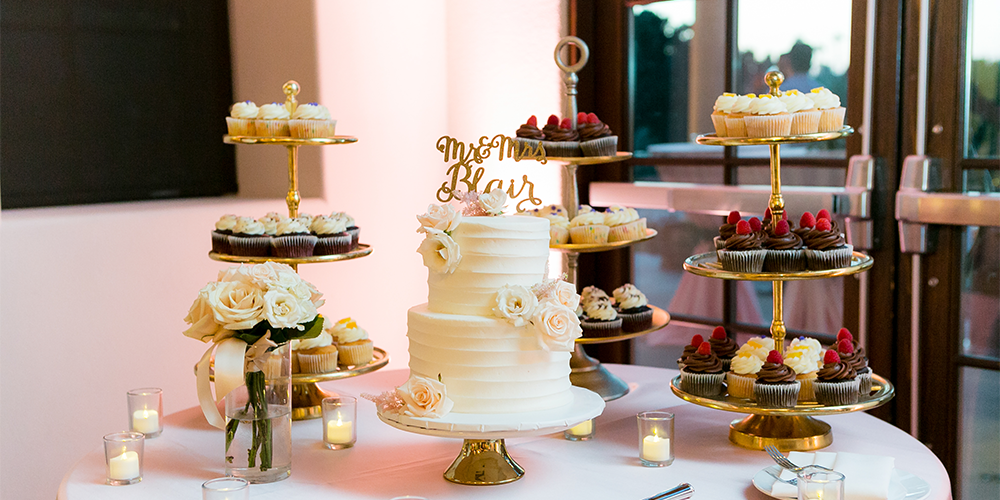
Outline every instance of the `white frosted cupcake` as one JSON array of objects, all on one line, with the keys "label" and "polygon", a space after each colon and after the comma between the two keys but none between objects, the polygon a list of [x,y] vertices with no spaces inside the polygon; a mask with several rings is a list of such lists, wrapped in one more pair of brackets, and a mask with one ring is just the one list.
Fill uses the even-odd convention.
[{"label": "white frosted cupcake", "polygon": [[251,217],[238,217],[235,225],[233,228],[233,233],[228,239],[232,255],[247,256],[266,256],[270,254],[271,237],[265,233],[264,225]]},{"label": "white frosted cupcake", "polygon": [[569,243],[570,239],[569,229],[570,223],[565,210],[562,206],[553,204],[524,212],[525,214],[549,220],[550,224],[550,245],[559,245]]},{"label": "white frosted cupcake", "polygon": [[279,257],[307,257],[313,255],[313,250],[317,242],[317,237],[311,234],[308,227],[299,219],[286,219],[277,223],[275,235],[271,240],[271,247],[272,255]]},{"label": "white frosted cupcake", "polygon": [[569,233],[572,243],[577,244],[604,244],[608,242],[608,237],[610,229],[605,223],[605,218],[603,213],[597,212],[588,212],[577,215],[570,223]]},{"label": "white frosted cupcake", "polygon": [[792,116],[788,112],[784,103],[779,98],[765,94],[751,100],[749,108],[750,114],[744,117],[748,137],[773,137],[790,135]]},{"label": "white frosted cupcake", "polygon": [[745,352],[753,353],[756,356],[762,361],[766,361],[768,355],[770,351],[775,349],[775,344],[773,338],[767,337],[752,337],[737,350],[737,356]]},{"label": "white frosted cupcake", "polygon": [[628,241],[640,239],[646,235],[646,218],[640,218],[636,209],[613,205],[604,213],[604,222],[609,228],[608,242]]},{"label": "white frosted cupcake", "polygon": [[813,383],[817,376],[818,364],[818,358],[811,354],[808,348],[802,347],[803,348],[791,349],[784,355],[784,364],[793,370],[800,385],[798,396],[798,401],[802,402],[809,401],[815,401],[815,394],[813,388]]},{"label": "white frosted cupcake", "polygon": [[326,255],[341,254],[349,252],[351,248],[351,235],[346,232],[346,223],[345,219],[327,217],[321,215],[314,218],[309,228],[318,239],[315,247],[313,251],[314,255]]},{"label": "white frosted cupcake", "polygon": [[792,117],[790,135],[797,135],[815,133],[818,131],[822,111],[815,108],[813,101],[803,93],[793,89],[783,93],[779,98],[785,105]]},{"label": "white frosted cupcake", "polygon": [[331,119],[331,116],[327,108],[317,103],[310,103],[297,106],[294,112],[290,115],[289,126],[291,137],[304,138],[331,137],[335,135],[336,120]]},{"label": "white frosted cupcake", "polygon": [[346,366],[356,366],[368,364],[373,359],[374,347],[373,342],[369,339],[366,331],[358,326],[355,321],[348,317],[337,322],[331,330],[331,334],[337,343],[340,357],[339,364]]},{"label": "white frosted cupcake", "polygon": [[753,387],[758,373],[763,365],[764,361],[751,351],[738,352],[738,355],[731,360],[730,366],[730,370],[727,374],[726,379],[729,395],[733,397],[749,399],[753,399]]},{"label": "white frosted cupcake", "polygon": [[212,233],[212,250],[217,253],[226,254],[230,254],[230,249],[228,237],[233,234],[232,230],[235,226],[238,219],[234,214],[225,214],[215,224],[215,228]]},{"label": "white frosted cupcake", "polygon": [[652,325],[653,311],[648,305],[647,298],[638,288],[628,283],[612,291],[618,315],[622,320],[622,331],[626,333],[631,333],[643,331],[649,329]]},{"label": "white frosted cupcake", "polygon": [[330,215],[331,218],[335,218],[342,219],[346,226],[346,232],[351,235],[351,250],[357,248],[359,243],[360,229],[353,217],[345,212],[332,212]]},{"label": "white frosted cupcake", "polygon": [[751,100],[757,97],[756,94],[739,95],[734,101],[725,120],[728,137],[747,137],[747,131],[744,118],[750,114],[750,106]]},{"label": "white frosted cupcake", "polygon": [[818,132],[829,132],[838,131],[843,128],[846,108],[842,107],[840,98],[829,90],[823,87],[819,87],[811,90],[808,96],[813,102],[816,108],[822,111],[818,128]]},{"label": "white frosted cupcake", "polygon": [[316,337],[311,339],[293,340],[291,346],[297,357],[300,370],[305,373],[327,373],[337,370],[338,360],[338,348],[334,345],[331,334],[324,330]]},{"label": "white frosted cupcake", "polygon": [[728,137],[728,131],[726,123],[726,118],[729,114],[733,105],[736,101],[738,96],[733,93],[724,93],[716,99],[711,117],[716,133],[717,137]]},{"label": "white frosted cupcake", "polygon": [[618,335],[621,331],[622,321],[608,298],[594,298],[585,305],[582,305],[584,313],[581,322],[582,333],[584,337],[608,337]]},{"label": "white frosted cupcake", "polygon": [[255,122],[256,133],[258,136],[271,137],[275,137],[290,136],[288,121],[291,115],[283,105],[276,103],[272,103],[260,106]]},{"label": "white frosted cupcake", "polygon": [[234,103],[230,110],[230,116],[226,117],[229,135],[253,136],[256,133],[255,120],[259,111],[258,107],[250,100]]}]

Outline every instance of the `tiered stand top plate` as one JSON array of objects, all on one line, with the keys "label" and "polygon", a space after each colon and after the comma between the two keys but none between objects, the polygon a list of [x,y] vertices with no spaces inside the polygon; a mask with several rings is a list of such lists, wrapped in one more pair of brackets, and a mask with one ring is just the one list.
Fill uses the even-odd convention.
[{"label": "tiered stand top plate", "polygon": [[719,137],[714,134],[704,134],[697,137],[696,142],[703,145],[728,146],[763,145],[767,145],[789,143],[800,143],[824,141],[838,139],[850,135],[854,133],[854,129],[849,126],[844,126],[841,130],[832,132],[824,132],[787,136],[764,137],[760,138],[740,137]]},{"label": "tiered stand top plate", "polygon": [[319,138],[268,137],[257,136],[224,135],[224,142],[230,144],[276,144],[288,146],[315,145],[328,145],[345,144],[357,142],[357,138],[350,136],[338,136]]},{"label": "tiered stand top plate", "polygon": [[545,157],[547,161],[579,165],[593,165],[610,163],[627,160],[633,158],[633,153],[629,152],[616,152],[616,155],[602,156],[561,157],[549,156]]},{"label": "tiered stand top plate", "polygon": [[650,328],[638,332],[624,333],[620,335],[605,337],[581,337],[575,340],[577,344],[598,344],[616,342],[639,337],[654,332],[663,328],[670,322],[670,316],[668,312],[656,306],[649,306],[653,311],[652,324]]},{"label": "tiered stand top plate", "polygon": [[865,271],[871,268],[874,262],[872,257],[859,252],[853,252],[850,267],[839,268],[817,271],[804,271],[787,273],[773,272],[746,273],[724,270],[718,260],[715,252],[709,252],[688,257],[683,264],[685,270],[696,275],[721,279],[756,281],[785,281],[818,279],[850,275]]},{"label": "tiered stand top plate", "polygon": [[872,373],[872,384],[873,392],[866,396],[861,396],[857,404],[847,405],[826,406],[815,402],[800,402],[792,408],[767,408],[758,406],[756,402],[748,399],[731,397],[727,395],[709,396],[699,396],[687,393],[680,388],[680,375],[671,380],[670,386],[673,393],[684,400],[701,406],[738,413],[774,416],[812,416],[840,414],[868,410],[880,406],[891,399],[894,395],[894,386],[884,378]]},{"label": "tiered stand top plate", "polygon": [[209,252],[209,257],[214,260],[226,262],[243,263],[262,263],[270,261],[287,264],[302,264],[332,262],[349,260],[367,256],[372,252],[371,246],[366,244],[359,244],[358,248],[347,253],[304,257],[285,257],[263,256],[240,256],[213,252]]}]

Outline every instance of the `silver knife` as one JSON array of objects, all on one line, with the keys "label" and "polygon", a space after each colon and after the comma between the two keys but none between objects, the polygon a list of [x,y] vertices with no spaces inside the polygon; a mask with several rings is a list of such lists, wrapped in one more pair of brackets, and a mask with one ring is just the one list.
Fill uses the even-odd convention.
[{"label": "silver knife", "polygon": [[645,499],[643,500],[685,500],[691,498],[694,492],[693,487],[687,483],[682,483],[671,489]]}]

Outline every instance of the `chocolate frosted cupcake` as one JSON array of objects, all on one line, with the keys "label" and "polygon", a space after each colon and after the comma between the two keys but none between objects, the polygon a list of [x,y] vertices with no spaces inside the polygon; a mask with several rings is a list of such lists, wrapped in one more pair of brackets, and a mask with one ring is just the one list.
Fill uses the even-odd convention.
[{"label": "chocolate frosted cupcake", "polygon": [[703,337],[697,334],[693,336],[690,344],[684,346],[683,351],[680,357],[677,361],[679,370],[682,370],[688,357],[697,352],[697,350],[704,341]]},{"label": "chocolate frosted cupcake", "polygon": [[850,331],[845,328],[841,328],[838,332],[836,339],[833,345],[828,348],[836,351],[840,341],[847,339],[853,346],[855,353],[863,358],[867,359],[866,353],[863,347],[854,338]]},{"label": "chocolate frosted cupcake", "polygon": [[215,228],[212,233],[212,251],[221,254],[230,254],[229,236],[233,234],[232,229],[235,227],[238,217],[232,214],[225,214],[215,224]]},{"label": "chocolate frosted cupcake", "polygon": [[789,367],[783,364],[783,358],[776,350],[772,350],[768,355],[767,359],[758,373],[753,389],[755,398],[758,404],[763,407],[778,408],[790,408],[795,406],[798,399],[800,384],[796,379],[795,372]]},{"label": "chocolate frosted cupcake", "polygon": [[232,255],[245,256],[268,256],[270,252],[271,236],[267,235],[263,224],[250,217],[238,217],[234,228],[232,229],[233,233],[228,239]]},{"label": "chocolate frosted cupcake", "polygon": [[592,113],[586,114],[582,112],[578,114],[577,125],[577,131],[579,135],[580,146],[584,156],[614,156],[617,151],[617,145],[618,137],[611,132],[610,128],[599,120],[596,114]]},{"label": "chocolate frosted cupcake", "polygon": [[350,234],[346,232],[346,220],[339,218],[333,218],[321,215],[314,218],[310,227],[313,234],[318,238],[313,253],[315,255],[326,255],[341,254],[349,252],[352,246],[352,238]]},{"label": "chocolate frosted cupcake", "polygon": [[730,370],[726,375],[726,380],[729,396],[739,398],[750,399],[754,399],[753,386],[757,378],[757,374],[763,366],[763,360],[750,351],[743,351],[733,358],[730,365]]},{"label": "chocolate frosted cupcake", "polygon": [[766,251],[764,261],[763,270],[769,272],[779,272],[784,273],[801,271],[805,269],[805,257],[802,240],[799,236],[789,230],[789,225],[785,219],[777,222],[773,231],[767,233],[762,245]]},{"label": "chocolate frosted cupcake", "polygon": [[617,313],[612,305],[610,300],[605,298],[602,298],[593,300],[583,307],[584,313],[581,323],[584,337],[609,337],[618,335],[622,330],[622,319],[618,317]]},{"label": "chocolate frosted cupcake", "polygon": [[808,268],[812,270],[823,270],[850,267],[853,247],[846,243],[842,234],[833,230],[829,219],[821,218],[817,220],[815,229],[806,235],[804,242],[806,247],[805,252]]},{"label": "chocolate frosted cupcake", "polygon": [[859,381],[859,393],[866,396],[870,394],[872,387],[872,372],[868,366],[867,359],[855,351],[852,344],[848,340],[844,339],[839,342],[836,350],[843,363],[850,364],[857,373],[857,377]]},{"label": "chocolate frosted cupcake", "polygon": [[828,350],[824,358],[824,365],[817,373],[817,378],[814,382],[814,389],[817,402],[824,405],[831,406],[857,404],[859,397],[859,379],[855,370],[849,363],[844,363],[836,351]]},{"label": "chocolate frosted cupcake", "polygon": [[577,131],[572,128],[571,120],[565,117],[556,127],[552,127],[552,122],[553,118],[558,119],[553,115],[549,117],[549,122],[543,129],[546,138],[542,143],[545,148],[547,156],[560,157],[577,157],[582,156],[582,152],[580,148],[579,135]]},{"label": "chocolate frosted cupcake", "polygon": [[[543,131],[537,127],[537,116],[531,115],[528,120],[517,129],[515,141],[521,144],[526,144],[533,148],[537,148],[541,141],[545,139],[545,135]],[[545,154],[550,154],[547,150]]]},{"label": "chocolate frosted cupcake", "polygon": [[830,222],[831,226],[831,230],[838,234],[843,232],[839,226],[837,222],[826,209],[820,209],[816,214],[815,218],[818,222],[819,219],[826,219]]},{"label": "chocolate frosted cupcake", "polygon": [[724,369],[729,370],[731,360],[735,357],[739,347],[737,343],[728,337],[725,330],[721,325],[714,328],[709,340],[712,350],[723,362]]},{"label": "chocolate frosted cupcake", "polygon": [[736,227],[741,218],[739,211],[731,211],[727,218],[726,223],[719,227],[719,236],[715,237],[714,240],[716,250],[725,248],[725,241],[736,234]]},{"label": "chocolate frosted cupcake", "polygon": [[617,305],[616,307],[618,315],[622,320],[622,332],[629,333],[639,332],[650,328],[652,324],[653,311],[648,305],[646,296],[632,284],[627,284],[614,290],[613,295]]},{"label": "chocolate frosted cupcake", "polygon": [[725,373],[722,362],[712,351],[709,342],[702,342],[695,353],[689,356],[685,362],[685,366],[681,371],[681,390],[691,394],[701,396],[714,396],[722,393],[722,383]]},{"label": "chocolate frosted cupcake", "polygon": [[747,221],[738,221],[736,234],[726,240],[724,248],[717,251],[719,260],[724,270],[728,271],[748,273],[757,273],[761,272],[766,251],[762,247],[758,238],[752,231]]},{"label": "chocolate frosted cupcake", "polygon": [[318,238],[310,233],[308,226],[303,221],[297,219],[286,219],[281,221],[277,224],[275,236],[271,240],[271,247],[272,255],[279,257],[305,257],[312,256],[314,248],[317,242]]},{"label": "chocolate frosted cupcake", "polygon": [[804,212],[801,217],[797,228],[792,229],[792,232],[804,240],[806,235],[814,229],[816,221],[813,215],[809,212]]}]

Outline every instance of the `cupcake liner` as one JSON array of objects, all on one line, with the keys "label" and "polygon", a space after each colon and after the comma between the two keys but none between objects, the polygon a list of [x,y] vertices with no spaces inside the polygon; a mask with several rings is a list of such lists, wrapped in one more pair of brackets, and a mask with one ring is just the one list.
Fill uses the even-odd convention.
[{"label": "cupcake liner", "polygon": [[542,141],[547,156],[554,157],[579,157],[583,155],[579,141]]},{"label": "cupcake liner", "polygon": [[256,135],[267,137],[282,137],[290,135],[288,120],[273,120],[257,119],[255,121]]},{"label": "cupcake liner", "polygon": [[800,249],[790,250],[780,250],[766,249],[765,257],[763,267],[763,271],[770,272],[796,272],[806,270],[806,260],[804,251]]},{"label": "cupcake liner", "polygon": [[808,110],[806,111],[799,111],[792,114],[791,130],[789,134],[796,135],[814,133],[818,131],[820,119],[823,110]]},{"label": "cupcake liner", "polygon": [[[517,144],[517,148],[519,152],[526,151],[525,147],[531,147],[530,151],[535,151],[542,142],[541,140],[527,138],[515,137],[514,140],[515,144]],[[545,154],[550,155],[548,148],[545,148]]]},{"label": "cupcake liner", "polygon": [[787,113],[773,115],[751,115],[744,118],[748,138],[749,137],[769,137],[786,136],[791,135],[791,126],[792,116]]},{"label": "cupcake liner", "polygon": [[336,120],[320,120],[294,119],[288,121],[289,130],[291,137],[305,138],[333,137],[335,133]]},{"label": "cupcake liner", "polygon": [[866,396],[870,395],[872,388],[872,373],[869,368],[868,371],[857,375],[857,379],[859,382],[859,394]]},{"label": "cupcake liner", "polygon": [[338,351],[333,351],[328,353],[310,354],[298,353],[299,366],[302,373],[326,373],[336,371],[338,363]]},{"label": "cupcake liner", "polygon": [[338,233],[330,235],[319,235],[313,251],[313,255],[328,255],[348,253],[351,249],[351,244],[352,240],[351,235],[346,233]]},{"label": "cupcake liner", "polygon": [[859,398],[859,391],[858,389],[860,380],[855,378],[850,380],[834,382],[826,382],[818,380],[813,382],[815,395],[817,402],[823,405],[830,406],[849,405],[857,403]]},{"label": "cupcake liner", "polygon": [[251,136],[256,135],[255,119],[243,119],[230,117],[226,117],[228,131],[229,135]]},{"label": "cupcake liner", "polygon": [[715,130],[717,137],[728,137],[728,134],[726,122],[726,114],[718,113],[713,113],[711,117]]},{"label": "cupcake liner", "polygon": [[351,249],[353,250],[357,248],[359,243],[360,229],[358,226],[352,226],[348,228],[347,227],[346,232],[351,235],[352,240],[351,243]]},{"label": "cupcake liner", "polygon": [[725,119],[728,137],[747,137],[747,131],[743,115],[735,114],[737,115],[727,115]]},{"label": "cupcake liner", "polygon": [[280,257],[307,257],[313,255],[313,250],[317,242],[317,237],[310,234],[290,234],[273,237],[271,239],[271,251],[273,256]]},{"label": "cupcake liner", "polygon": [[730,371],[726,373],[726,382],[729,396],[738,398],[753,399],[754,397],[753,387],[757,376],[741,375]]},{"label": "cupcake liner", "polygon": [[266,256],[270,255],[271,241],[271,237],[266,235],[254,236],[230,235],[228,239],[230,250],[232,255],[243,256]]},{"label": "cupcake liner", "polygon": [[229,235],[213,230],[211,234],[212,247],[212,251],[221,254],[230,254],[231,252],[229,241]]},{"label": "cupcake liner", "polygon": [[618,136],[609,136],[587,141],[580,142],[580,147],[584,156],[615,156],[617,152]]},{"label": "cupcake liner", "polygon": [[814,383],[816,380],[816,372],[811,372],[804,377],[801,375],[797,376],[797,380],[800,384],[798,399],[799,402],[815,401]]},{"label": "cupcake liner", "polygon": [[650,328],[652,325],[653,310],[646,305],[644,310],[639,310],[635,312],[629,312],[619,311],[618,315],[622,322],[621,328],[624,333],[631,333],[643,331]]},{"label": "cupcake liner", "polygon": [[764,249],[750,250],[730,250],[722,249],[717,251],[718,258],[724,270],[736,272],[755,273],[761,272],[766,252]]},{"label": "cupcake liner", "polygon": [[627,241],[636,240],[646,236],[646,218],[640,218],[640,219],[621,225],[610,227],[608,238],[608,242]]},{"label": "cupcake liner", "polygon": [[339,362],[340,365],[351,366],[364,365],[369,363],[373,358],[374,346],[372,341],[368,340],[357,344],[338,345],[338,349],[340,357]]},{"label": "cupcake liner", "polygon": [[763,407],[780,408],[790,408],[795,406],[797,401],[801,382],[797,381],[790,383],[769,384],[758,381],[754,383],[753,389],[755,398],[759,406]]},{"label": "cupcake liner", "polygon": [[821,132],[833,132],[841,130],[843,127],[846,108],[842,107],[836,107],[838,108],[827,109],[823,109],[819,122],[818,131]]},{"label": "cupcake liner", "polygon": [[853,245],[845,245],[844,247],[828,250],[819,250],[805,249],[804,251],[807,262],[808,269],[813,270],[823,270],[850,267],[853,250]]},{"label": "cupcake liner", "polygon": [[550,245],[559,245],[568,243],[570,240],[570,234],[568,229],[564,227],[558,226],[550,226]]},{"label": "cupcake liner", "polygon": [[691,372],[686,369],[680,371],[681,381],[681,389],[690,394],[701,396],[714,396],[722,393],[722,382],[725,376],[725,372],[715,373],[709,373]]},{"label": "cupcake liner", "polygon": [[569,229],[571,242],[575,244],[607,244],[610,228],[605,225],[589,225],[587,226],[576,226]]},{"label": "cupcake liner", "polygon": [[609,337],[618,335],[622,330],[622,318],[619,317],[613,320],[602,320],[584,319],[581,323],[582,335],[589,338],[604,337]]},{"label": "cupcake liner", "polygon": [[716,236],[713,238],[713,242],[716,250],[726,249],[725,248],[725,241],[727,241],[720,236]]},{"label": "cupcake liner", "polygon": [[724,371],[728,372],[731,368],[731,363],[733,358],[724,358],[720,356],[719,357],[720,361],[722,362]]}]

